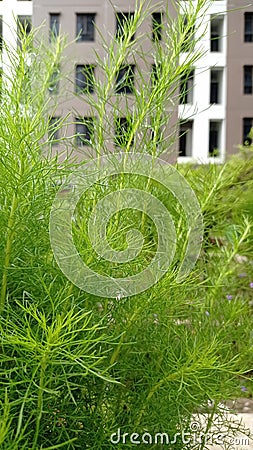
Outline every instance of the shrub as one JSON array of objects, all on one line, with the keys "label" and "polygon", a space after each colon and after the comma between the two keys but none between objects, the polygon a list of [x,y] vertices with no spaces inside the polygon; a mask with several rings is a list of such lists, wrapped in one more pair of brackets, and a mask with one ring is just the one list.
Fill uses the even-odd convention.
[{"label": "shrub", "polygon": [[[49,152],[53,140],[47,136],[58,127],[64,127],[67,119],[52,125],[52,105],[48,92],[61,56],[62,38],[45,47],[42,41],[33,48],[31,41],[36,39],[36,32],[23,40],[22,48],[14,52],[9,49],[10,67],[3,83],[0,119],[1,190],[0,231],[1,258],[0,262],[1,294],[1,404],[0,441],[3,449],[109,449],[114,447],[112,433],[136,433],[145,437],[140,449],[157,433],[168,433],[171,439],[178,433],[174,448],[203,448],[204,443],[185,442],[182,432],[195,436],[190,420],[202,407],[210,414],[206,427],[199,422],[199,430],[209,431],[215,412],[222,413],[220,402],[241,394],[239,377],[250,369],[251,316],[248,298],[236,290],[236,254],[249,254],[250,222],[232,214],[230,201],[235,194],[234,185],[239,175],[239,168],[228,162],[224,167],[180,168],[197,194],[209,232],[195,269],[178,284],[176,277],[185,254],[184,243],[189,236],[183,207],[172,194],[149,176],[113,176],[104,182],[94,184],[79,201],[73,215],[72,230],[76,246],[83,259],[96,272],[114,277],[131,276],[147,265],[157,251],[157,232],[151,219],[143,211],[120,208],[107,224],[107,239],[114,251],[124,251],[127,247],[126,233],[135,227],[143,233],[144,245],[136,260],[120,265],[117,260],[109,263],[93,254],[87,225],[92,208],[101,198],[130,186],[154,195],[169,209],[174,222],[178,246],[170,269],[159,282],[135,296],[111,298],[98,297],[81,290],[67,279],[56,264],[50,244],[49,231],[50,211],[59,182],[68,187],[69,176],[85,166],[61,160]],[[191,1],[186,30],[182,17],[175,19],[167,18],[164,46],[155,41],[154,48],[158,73],[153,91],[139,72],[139,85],[133,88],[134,108],[124,103],[125,111],[133,118],[122,145],[125,153],[140,151],[151,155],[154,161],[172,146],[175,138],[168,126],[171,122],[179,82],[201,54],[200,50],[193,51],[195,41],[189,40],[192,50],[179,67],[178,60],[185,38],[194,27],[197,15],[204,15],[207,1],[199,0],[195,10]],[[112,115],[105,125],[105,112],[112,99],[116,73],[127,58],[134,53],[136,41],[131,39],[139,24],[150,11],[141,4],[125,29],[124,36],[113,41],[107,49],[108,59],[96,61],[104,72],[104,83],[98,81],[96,86],[97,98],[87,95],[86,99],[96,115],[92,145],[98,156],[93,172],[102,171],[102,154],[107,152],[108,133],[112,140],[114,131],[112,126],[123,106],[118,102],[113,103]],[[219,230],[216,251],[209,250],[208,245],[215,227]],[[127,435],[118,448],[129,448],[133,445]],[[151,448],[160,448],[162,444],[152,441]],[[152,118],[152,134],[146,129]],[[242,161],[240,176],[246,167]],[[137,56],[145,61],[145,54]],[[212,407],[208,409],[208,401],[212,401]]]}]

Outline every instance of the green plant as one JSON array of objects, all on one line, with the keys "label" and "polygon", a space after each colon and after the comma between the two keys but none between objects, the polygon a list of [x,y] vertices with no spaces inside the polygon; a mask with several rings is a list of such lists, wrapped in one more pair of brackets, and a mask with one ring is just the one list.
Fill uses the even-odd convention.
[{"label": "green plant", "polygon": [[[133,228],[143,232],[143,247],[135,260],[121,264],[117,260],[110,263],[93,252],[87,226],[92,207],[105,196],[133,186],[158,198],[170,212],[176,228],[177,247],[172,265],[160,282],[136,296],[116,299],[97,297],[80,290],[65,277],[55,262],[49,240],[49,220],[51,207],[59,183],[64,185],[70,174],[87,166],[62,161],[51,153],[50,118],[53,114],[52,98],[48,92],[56,75],[55,68],[61,63],[62,39],[58,39],[49,46],[36,42],[36,32],[24,40],[20,50],[9,51],[10,67],[3,84],[0,117],[0,164],[1,208],[0,212],[1,342],[1,402],[0,440],[2,449],[106,449],[115,448],[110,436],[120,428],[123,433],[153,434],[167,432],[171,439],[179,432],[173,448],[204,448],[204,443],[184,442],[182,432],[193,434],[191,426],[192,415],[202,408],[210,413],[206,431],[210,428],[215,413],[221,410],[219,402],[239,395],[240,383],[238,375],[243,376],[251,367],[251,313],[247,295],[243,297],[231,293],[232,286],[236,289],[235,275],[238,268],[233,262],[239,251],[249,255],[250,220],[232,215],[230,197],[223,198],[223,193],[235,195],[234,184],[245,168],[243,162],[240,171],[229,163],[222,167],[195,168],[185,167],[179,168],[196,191],[210,235],[218,224],[225,244],[211,251],[207,239],[194,271],[179,284],[176,280],[177,271],[184,256],[188,230],[183,206],[176,201],[175,196],[150,176],[125,175],[113,176],[94,184],[79,201],[73,215],[72,228],[75,244],[83,260],[97,272],[110,276],[131,276],[143,269],[155,255],[157,248],[157,229],[144,210],[119,209],[107,222],[107,241],[116,252],[123,251],[129,246],[125,234]],[[152,49],[152,58],[148,59],[141,49],[142,36],[137,36],[136,31],[141,23],[153,10],[146,2],[138,4],[131,20],[125,23],[123,36],[112,39],[110,46],[103,40],[107,57],[96,60],[103,74],[103,80],[97,80],[95,85],[96,97],[87,93],[85,98],[95,117],[91,145],[97,156],[95,172],[102,170],[102,155],[109,152],[107,145],[114,140],[114,124],[124,111],[124,138],[116,143],[126,154],[139,151],[150,154],[155,159],[173,148],[176,126],[172,119],[181,78],[186,75],[202,52],[194,49],[193,29],[197,19],[204,18],[208,2],[204,0],[189,3],[190,13],[174,18],[165,10],[166,24],[161,28],[163,43],[155,39]],[[128,103],[127,98],[114,92],[118,72],[127,58],[133,58],[137,72],[136,85],[131,87],[134,102]],[[179,67],[180,50],[185,49],[185,39],[190,50]],[[66,119],[51,126],[51,132],[66,125]],[[156,69],[152,87],[150,65],[154,60]],[[120,442],[118,448],[130,448],[133,444],[127,438],[126,443]],[[149,448],[160,448],[163,444],[152,441]],[[214,403],[210,411],[207,405],[211,399]],[[141,58],[143,70],[137,67]],[[142,442],[139,448],[146,448],[146,443]]]},{"label": "green plant", "polygon": [[[48,47],[38,40],[33,48],[32,42],[37,38],[38,30],[22,40],[22,46],[15,51],[7,48],[9,64],[4,73],[2,88],[0,128],[1,212],[1,257],[0,261],[1,293],[1,385],[3,396],[1,430],[1,448],[13,449],[46,447],[49,440],[50,430],[65,425],[53,415],[59,406],[67,402],[74,410],[78,411],[77,391],[82,389],[84,377],[108,379],[103,364],[104,355],[100,348],[101,343],[108,342],[100,322],[91,323],[91,311],[80,307],[78,292],[73,303],[73,287],[64,278],[53,262],[48,230],[50,209],[58,184],[73,167],[69,162],[59,162],[59,157],[50,155],[50,115],[52,111],[52,100],[49,90],[55,65],[61,60],[64,43],[61,37]],[[72,419],[72,428],[77,431],[70,437],[67,432],[60,440],[60,447],[76,440],[79,430],[76,412],[76,419]],[[57,126],[62,127],[63,121]],[[62,428],[59,433],[63,435]]]}]

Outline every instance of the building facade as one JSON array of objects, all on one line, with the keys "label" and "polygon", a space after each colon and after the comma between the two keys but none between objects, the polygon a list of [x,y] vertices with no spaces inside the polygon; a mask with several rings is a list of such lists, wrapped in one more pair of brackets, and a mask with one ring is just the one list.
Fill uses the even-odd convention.
[{"label": "building facade", "polygon": [[[85,91],[96,96],[96,92],[92,85],[92,79],[103,79],[104,74],[96,64],[97,57],[102,60],[107,58],[107,50],[101,41],[101,35],[103,35],[104,43],[110,44],[111,36],[119,34],[126,17],[131,17],[135,9],[136,0],[117,0],[113,6],[109,1],[101,0],[72,3],[68,0],[34,0],[34,26],[38,26],[46,20],[45,32],[48,37],[52,33],[56,35],[60,32],[67,33],[68,39],[72,44],[65,51],[64,71],[69,74],[68,79],[64,86],[60,85],[58,95],[62,100],[55,111],[54,121],[71,111],[68,129],[68,135],[77,134],[75,151],[81,155],[91,153],[89,146],[84,144],[90,141],[90,129],[92,129],[93,116],[90,111],[90,106],[85,100]],[[103,126],[105,130],[107,150],[111,151],[118,146],[116,141],[122,141],[120,134],[124,132],[128,124],[128,119],[126,115],[126,101],[128,111],[133,109],[133,97],[131,93],[131,86],[124,86],[120,87],[120,83],[124,76],[124,69],[121,70],[116,82],[118,86],[105,106],[105,120]],[[142,41],[142,48],[145,58],[140,58],[136,61],[130,53],[127,59],[127,68],[134,85],[138,85],[138,73],[144,74],[148,85],[150,81],[149,79],[154,61],[152,55],[152,37],[154,20],[159,21],[161,19],[162,9],[158,9],[154,14],[144,18],[135,35],[137,39],[145,34],[149,38]],[[112,116],[115,112],[110,104],[117,105],[119,117],[117,121]],[[176,107],[173,112],[174,118],[172,122],[176,123],[178,112]],[[175,9],[169,6],[170,14],[175,16]],[[176,152],[174,152],[171,161],[176,162]],[[156,5],[158,1],[152,0],[151,4]],[[120,92],[126,95],[119,96]],[[80,121],[79,116],[83,117]]]},{"label": "building facade", "polygon": [[[227,0],[215,0],[206,11],[205,18],[200,24],[196,24],[196,34],[201,37],[197,44],[199,48],[203,53],[203,57],[200,58],[192,69],[192,75],[189,85],[189,94],[181,100],[179,107],[179,117],[182,121],[180,126],[179,149],[179,162],[191,161],[192,159],[204,163],[211,161],[221,162],[224,161],[226,150],[226,105],[227,91],[226,87],[227,69],[227,16],[225,12],[227,9]],[[182,2],[182,10],[185,10],[187,2]]]},{"label": "building facade", "polygon": [[[3,40],[7,43],[12,47],[15,47],[18,41],[18,36],[19,32],[18,27],[18,23],[22,26],[29,27],[32,21],[33,7],[32,0],[0,0],[0,34]],[[2,61],[3,65],[7,56],[3,50]]]},{"label": "building facade", "polygon": [[[228,67],[227,74],[227,91],[226,114],[227,119],[226,136],[226,146],[232,154],[237,151],[239,145],[245,142],[251,143],[251,139],[248,135],[253,124],[253,2],[243,2],[240,0],[228,0],[229,14],[227,37],[228,35],[227,54]],[[242,7],[242,3],[244,4],[248,3],[248,6]]]},{"label": "building facade", "polygon": [[[174,112],[179,120],[179,133],[178,144],[174,144],[174,155],[178,155],[178,162],[196,161],[201,163],[214,162],[221,163],[228,156],[236,152],[240,144],[251,141],[249,133],[253,123],[253,65],[252,61],[253,43],[253,3],[243,6],[241,0],[214,0],[206,11],[205,19],[196,25],[195,34],[202,36],[197,45],[204,53],[194,66],[188,79],[182,81],[182,86],[187,86],[182,94]],[[89,123],[78,122],[78,115],[89,118],[89,110],[82,95],[77,95],[93,76],[96,69],[95,51],[101,59],[105,56],[105,49],[98,43],[99,31],[109,39],[109,32],[114,33],[121,13],[130,13],[134,10],[135,0],[117,0],[116,5],[117,18],[109,0],[91,0],[70,2],[70,0],[0,0],[0,12],[3,38],[14,44],[17,39],[17,26],[15,20],[19,15],[22,22],[33,15],[33,25],[38,26],[45,23],[45,34],[52,33],[56,35],[61,31],[67,34],[72,43],[65,51],[65,71],[69,74],[67,84],[59,86],[59,98],[65,97],[56,108],[52,120],[56,120],[63,115],[70,113],[71,117],[68,133],[80,135],[75,142],[81,153],[85,151],[85,141],[89,140]],[[140,33],[152,33],[152,17],[141,25]],[[180,0],[180,12],[183,13],[189,4],[188,0]],[[122,116],[121,127],[127,126]],[[163,0],[161,4],[167,6],[170,2]],[[150,48],[144,48],[148,58]],[[157,10],[157,21],[161,10]],[[96,18],[96,28],[92,25]],[[92,91],[92,82],[88,87]]]}]

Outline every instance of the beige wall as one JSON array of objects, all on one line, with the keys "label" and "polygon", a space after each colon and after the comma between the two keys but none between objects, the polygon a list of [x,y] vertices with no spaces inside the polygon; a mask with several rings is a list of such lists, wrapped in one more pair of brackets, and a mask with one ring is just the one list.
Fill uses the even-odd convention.
[{"label": "beige wall", "polygon": [[[253,12],[253,3],[241,0],[229,0],[228,5],[229,12],[228,15],[228,42],[227,65],[227,135],[226,139],[227,143],[227,155],[238,151],[237,145],[242,144],[243,130],[243,117],[253,117],[253,95],[244,95],[243,90],[243,65],[253,65],[253,43],[248,42],[244,43],[244,12]],[[243,5],[251,4],[248,8]]]},{"label": "beige wall", "polygon": [[[76,40],[76,13],[96,13],[96,27],[100,30],[95,32],[95,42],[79,42],[73,43],[66,49],[65,54],[64,70],[68,75],[69,81],[60,87],[60,101],[54,114],[56,116],[63,116],[71,111],[71,120],[79,114],[83,116],[89,115],[89,107],[85,101],[85,95],[78,98],[74,95],[74,88],[75,66],[78,64],[94,64],[96,58],[94,52],[95,49],[101,58],[106,57],[106,52],[102,47],[101,42],[100,31],[108,43],[110,42],[110,34],[114,34],[116,25],[115,12],[110,4],[109,0],[89,0],[85,1],[55,0],[34,0],[34,25],[38,26],[45,21],[45,27],[42,32],[48,37],[49,21],[49,13],[61,13],[61,32],[67,33],[69,42]],[[142,43],[142,51],[144,51],[146,61],[142,60],[138,61],[138,67],[144,73],[151,68],[153,61],[151,54],[152,41],[146,38]],[[113,2],[116,10],[124,12],[134,10],[135,0],[118,0]],[[151,37],[152,31],[151,13],[144,21],[140,27],[137,34],[140,36],[144,33]],[[112,126],[110,119],[110,106],[107,106],[106,112],[107,126]],[[124,112],[124,99],[120,99],[119,109]],[[113,140],[109,139],[107,144],[109,149],[114,148]],[[68,134],[74,133],[74,125],[68,126]],[[167,1],[163,0],[160,7],[157,11],[161,10],[163,6],[167,5]],[[174,115],[174,123],[177,119],[177,108],[175,108]],[[175,150],[171,160],[175,161],[177,155]],[[101,78],[102,75],[97,70],[96,77]],[[152,0],[151,4],[157,5],[157,0]],[[86,148],[81,148],[81,154],[88,149]],[[114,96],[112,102],[116,101]],[[128,100],[131,102],[131,95]],[[176,142],[173,148],[177,147]],[[130,59],[128,62],[133,63]]]}]

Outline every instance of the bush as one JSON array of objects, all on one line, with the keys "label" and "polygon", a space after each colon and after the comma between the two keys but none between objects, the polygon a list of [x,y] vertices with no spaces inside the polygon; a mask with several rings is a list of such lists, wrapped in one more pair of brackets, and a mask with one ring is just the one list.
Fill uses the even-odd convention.
[{"label": "bush", "polygon": [[[93,253],[87,224],[93,206],[102,198],[130,186],[157,197],[171,213],[176,231],[177,247],[171,267],[159,282],[134,296],[99,297],[81,290],[65,277],[57,265],[50,245],[49,228],[51,207],[59,184],[71,191],[68,181],[72,173],[87,167],[82,163],[76,166],[49,153],[53,139],[48,139],[52,106],[48,92],[55,69],[61,58],[62,42],[60,38],[45,50],[43,43],[32,48],[32,40],[36,41],[36,31],[17,52],[10,51],[10,72],[4,81],[0,117],[1,193],[0,228],[1,328],[1,404],[0,441],[3,449],[113,449],[120,429],[119,448],[130,448],[133,444],[130,438],[131,433],[138,433],[143,440],[139,447],[144,449],[147,441],[153,449],[162,447],[161,438],[155,433],[168,433],[171,439],[176,435],[175,449],[202,448],[204,444],[193,441],[192,416],[203,409],[210,415],[206,426],[199,421],[199,430],[209,431],[215,412],[223,413],[220,402],[240,395],[241,379],[251,368],[252,335],[251,331],[250,288],[244,291],[238,276],[240,264],[238,256],[246,256],[250,272],[251,233],[250,218],[234,212],[234,203],[238,195],[238,180],[247,189],[251,182],[245,178],[245,167],[252,166],[252,159],[227,162],[223,167],[212,166],[196,168],[188,166],[179,168],[196,193],[204,216],[205,236],[203,248],[194,270],[178,284],[177,276],[186,252],[184,243],[189,238],[184,206],[177,203],[176,197],[150,176],[112,176],[106,181],[94,184],[78,202],[72,220],[72,228],[75,244],[84,261],[97,273],[117,278],[135,275],[152,260],[158,249],[158,234],[151,218],[144,211],[120,208],[107,223],[107,239],[114,251],[124,251],[129,245],[125,234],[133,228],[142,232],[144,243],[138,257],[123,264],[116,260],[111,263]],[[160,73],[153,91],[141,80],[133,92],[137,107],[125,109],[133,117],[132,126],[125,136],[124,153],[141,149],[152,156],[154,162],[174,141],[166,134],[157,133],[161,127],[167,130],[173,111],[164,117],[164,110],[176,100],[178,83],[200,55],[199,51],[189,53],[184,63],[178,67],[179,50],[184,44],[184,32],[188,35],[201,11],[204,17],[207,1],[198,1],[196,12],[191,4],[185,31],[182,18],[168,20],[165,46],[155,43],[155,52]],[[108,50],[108,61],[98,61],[104,71],[106,81],[97,84],[98,98],[86,97],[97,116],[92,144],[98,155],[93,172],[102,171],[102,154],[106,153],[108,133],[114,132],[104,124],[106,106],[111,103],[113,85],[118,68],[132,51],[136,42],[129,39],[149,11],[141,4],[120,41],[114,40]],[[115,102],[112,118],[117,118],[122,106]],[[147,121],[152,118],[152,133],[147,132]],[[190,433],[191,442],[185,442],[183,433]],[[66,126],[64,121],[57,126]]]}]

